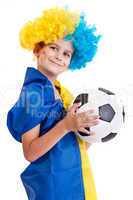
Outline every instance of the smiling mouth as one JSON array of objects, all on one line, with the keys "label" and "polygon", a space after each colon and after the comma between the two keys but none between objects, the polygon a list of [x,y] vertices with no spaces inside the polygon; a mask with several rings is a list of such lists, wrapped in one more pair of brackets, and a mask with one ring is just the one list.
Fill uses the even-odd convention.
[{"label": "smiling mouth", "polygon": [[48,60],[51,62],[59,66],[61,66],[61,65],[51,60]]}]

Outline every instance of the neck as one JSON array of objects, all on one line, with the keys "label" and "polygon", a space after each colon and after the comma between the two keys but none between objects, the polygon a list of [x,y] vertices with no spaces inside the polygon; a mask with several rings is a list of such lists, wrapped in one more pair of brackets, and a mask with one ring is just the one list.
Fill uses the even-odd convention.
[{"label": "neck", "polygon": [[53,83],[56,79],[57,77],[55,75],[51,74],[45,70],[44,69],[42,66],[37,66],[37,68],[40,72],[46,76],[47,76],[48,79]]}]

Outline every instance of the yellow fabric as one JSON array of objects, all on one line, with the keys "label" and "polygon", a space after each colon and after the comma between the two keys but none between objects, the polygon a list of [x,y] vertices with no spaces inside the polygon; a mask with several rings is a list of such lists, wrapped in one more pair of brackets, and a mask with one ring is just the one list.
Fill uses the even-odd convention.
[{"label": "yellow fabric", "polygon": [[[94,182],[94,180],[93,176],[89,159],[87,152],[86,146],[86,142],[85,142],[78,137],[77,138],[77,142],[78,140],[80,150],[82,166],[83,181],[84,185],[85,195],[85,200],[97,200],[96,190]],[[67,109],[71,104],[74,97],[66,88],[61,85],[59,81],[55,80],[57,81],[54,82],[55,86],[59,87],[61,89],[60,94],[61,97],[65,108]]]},{"label": "yellow fabric", "polygon": [[67,90],[69,89],[67,89],[63,86],[62,86],[58,80],[55,80],[54,83],[55,86],[59,87],[61,91],[60,93],[61,99],[62,97],[63,104],[66,110],[69,106],[70,106],[72,101],[74,98],[70,92]]}]

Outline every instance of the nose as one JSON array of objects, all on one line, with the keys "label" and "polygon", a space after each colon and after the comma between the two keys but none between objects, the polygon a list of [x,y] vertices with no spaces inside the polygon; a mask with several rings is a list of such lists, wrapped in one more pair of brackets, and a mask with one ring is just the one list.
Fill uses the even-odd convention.
[{"label": "nose", "polygon": [[56,60],[62,61],[62,57],[61,53],[58,52],[55,56]]}]

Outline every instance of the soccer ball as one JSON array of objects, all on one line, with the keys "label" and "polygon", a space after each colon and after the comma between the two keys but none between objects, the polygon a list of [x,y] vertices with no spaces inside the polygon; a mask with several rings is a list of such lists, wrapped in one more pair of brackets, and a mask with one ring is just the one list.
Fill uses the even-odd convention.
[{"label": "soccer ball", "polygon": [[117,96],[117,95],[110,91],[103,88],[99,88],[94,90],[90,90],[90,92],[84,93],[79,94],[76,98],[73,103],[81,102],[81,105],[77,112],[79,113],[82,112],[86,111],[90,109],[94,109],[95,111],[96,112],[92,114],[97,114],[101,117],[99,119],[100,123],[99,124],[92,127],[86,127],[87,130],[95,132],[95,135],[92,136],[85,133],[79,131],[75,133],[79,136],[79,137],[85,141],[90,143],[101,142],[106,142],[110,140],[116,136],[117,135],[125,120],[125,113],[123,104],[118,100],[120,100]]}]

